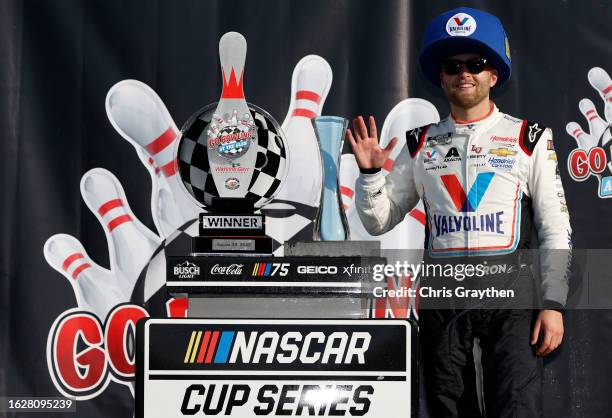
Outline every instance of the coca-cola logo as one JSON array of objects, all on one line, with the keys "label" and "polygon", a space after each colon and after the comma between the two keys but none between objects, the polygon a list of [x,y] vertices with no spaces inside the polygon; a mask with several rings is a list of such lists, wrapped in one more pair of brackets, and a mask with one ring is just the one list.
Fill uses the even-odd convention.
[{"label": "coca-cola logo", "polygon": [[243,264],[238,264],[222,265],[216,264],[211,268],[210,275],[241,275],[242,273]]}]

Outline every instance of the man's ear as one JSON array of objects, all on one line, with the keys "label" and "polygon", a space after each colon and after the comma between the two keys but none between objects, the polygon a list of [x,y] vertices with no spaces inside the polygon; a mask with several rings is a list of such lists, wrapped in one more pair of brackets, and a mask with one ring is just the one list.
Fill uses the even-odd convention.
[{"label": "man's ear", "polygon": [[497,82],[498,78],[498,71],[494,69],[492,69],[491,71],[490,69],[491,77],[490,82],[490,86],[491,88],[495,86]]}]

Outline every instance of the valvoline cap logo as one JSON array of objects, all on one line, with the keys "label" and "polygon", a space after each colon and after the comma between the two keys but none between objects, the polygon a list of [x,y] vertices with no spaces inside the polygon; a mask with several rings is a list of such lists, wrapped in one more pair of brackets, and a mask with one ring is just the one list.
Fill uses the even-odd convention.
[{"label": "valvoline cap logo", "polygon": [[457,13],[448,20],[446,24],[446,32],[451,36],[468,36],[472,35],[475,31],[477,26],[476,20],[470,15],[465,13]]}]

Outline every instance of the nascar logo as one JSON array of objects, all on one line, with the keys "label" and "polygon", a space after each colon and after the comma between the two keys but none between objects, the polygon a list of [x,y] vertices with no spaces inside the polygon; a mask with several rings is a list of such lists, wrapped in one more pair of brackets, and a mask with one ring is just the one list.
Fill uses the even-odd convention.
[{"label": "nascar logo", "polygon": [[230,330],[226,331],[212,330],[195,330],[191,333],[183,361],[184,364],[229,364],[271,363],[288,364],[296,362],[307,364],[326,364],[330,363],[341,364],[365,364],[365,354],[370,347],[371,336],[370,332],[333,332],[328,335],[322,332],[314,332],[304,333],[296,331],[288,331],[281,335],[277,331],[251,332]]},{"label": "nascar logo", "polygon": [[251,272],[251,276],[255,277],[259,277],[282,276],[287,276],[289,269],[290,263],[255,263]]}]

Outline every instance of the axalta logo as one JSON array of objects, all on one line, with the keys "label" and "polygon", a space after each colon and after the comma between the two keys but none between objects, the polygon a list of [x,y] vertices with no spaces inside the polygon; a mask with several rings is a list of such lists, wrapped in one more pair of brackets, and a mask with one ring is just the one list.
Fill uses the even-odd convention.
[{"label": "axalta logo", "polygon": [[517,151],[511,149],[505,148],[493,148],[495,149],[490,149],[488,153],[489,154],[495,155],[499,157],[504,157],[513,156],[517,154]]},{"label": "axalta logo", "polygon": [[243,264],[238,264],[222,265],[216,264],[211,268],[210,275],[242,275]]},{"label": "axalta logo", "polygon": [[183,279],[187,278],[192,280],[196,276],[200,276],[200,267],[186,260],[182,263],[175,266],[173,270],[173,274],[177,277]]},{"label": "axalta logo", "polygon": [[240,365],[264,363],[290,364],[294,363],[311,364],[365,364],[365,357],[370,345],[372,335],[368,332],[344,332],[340,331],[327,333],[320,331],[309,332],[289,331],[281,333],[274,331],[252,331],[228,330],[224,331],[214,330],[193,330],[189,338],[183,360],[183,364],[231,364]]},{"label": "axalta logo", "polygon": [[447,21],[446,25],[446,29],[447,33],[451,36],[468,36],[472,35],[475,31],[477,26],[476,21],[473,17],[467,14],[463,13],[458,13],[453,16]]},{"label": "axalta logo", "polygon": [[506,137],[493,135],[493,136],[489,137],[492,142],[509,143],[516,143],[518,142],[518,138],[514,137]]}]

